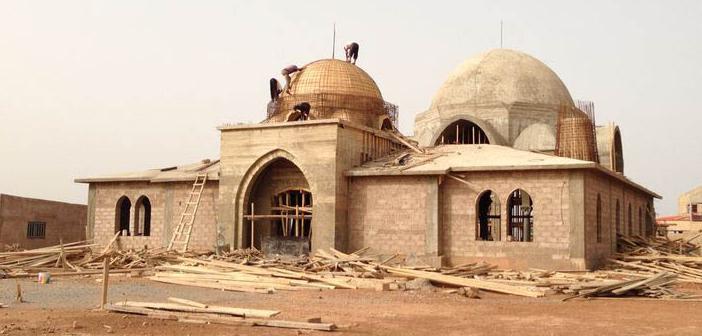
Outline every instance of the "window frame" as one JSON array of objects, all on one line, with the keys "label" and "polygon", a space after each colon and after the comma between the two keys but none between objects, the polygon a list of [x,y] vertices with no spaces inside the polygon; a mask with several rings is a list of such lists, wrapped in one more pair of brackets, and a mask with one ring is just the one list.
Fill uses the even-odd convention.
[{"label": "window frame", "polygon": [[26,238],[31,240],[38,239],[46,239],[46,221],[28,221],[27,224]]}]

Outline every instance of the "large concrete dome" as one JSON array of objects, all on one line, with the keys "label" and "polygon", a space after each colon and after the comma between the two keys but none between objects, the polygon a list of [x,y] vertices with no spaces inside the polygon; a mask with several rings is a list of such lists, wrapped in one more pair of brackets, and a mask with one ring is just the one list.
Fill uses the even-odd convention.
[{"label": "large concrete dome", "polygon": [[[573,107],[573,101],[567,88],[556,74],[547,66],[535,58],[521,52],[507,49],[494,49],[468,59],[454,70],[436,93],[428,110],[415,117],[415,138],[422,146],[431,146],[443,143],[448,127],[457,123],[471,126],[465,132],[477,132],[482,135],[478,142],[525,148],[537,148],[548,151],[553,149],[552,139],[555,132],[559,112],[562,107]],[[472,143],[472,137],[459,140]],[[528,129],[528,134],[521,133]]]},{"label": "large concrete dome", "polygon": [[493,49],[465,61],[452,72],[436,94],[432,102],[433,107],[456,105],[456,104],[525,103],[543,105],[572,105],[573,101],[567,88],[556,74],[547,66],[537,59],[524,53],[508,49]]},{"label": "large concrete dome", "polygon": [[334,118],[348,121],[365,126],[375,128],[379,127],[387,117],[386,104],[376,83],[364,70],[353,64],[344,61],[332,59],[324,59],[307,64],[303,69],[292,76],[290,87],[290,93],[283,93],[275,103],[274,107],[269,113],[269,117],[265,122],[282,122],[294,120],[294,106],[303,102],[309,103],[311,107],[310,114],[310,119],[327,119]]}]

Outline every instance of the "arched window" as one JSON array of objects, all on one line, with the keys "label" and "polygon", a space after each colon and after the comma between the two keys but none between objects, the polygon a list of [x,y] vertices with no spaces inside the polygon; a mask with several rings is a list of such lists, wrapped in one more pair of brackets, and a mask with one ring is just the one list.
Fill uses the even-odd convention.
[{"label": "arched window", "polygon": [[627,227],[628,231],[627,234],[630,236],[634,235],[633,234],[633,228],[632,209],[631,204],[629,204],[628,207],[628,223]]},{"label": "arched window", "polygon": [[601,198],[599,194],[597,195],[596,214],[596,239],[597,243],[601,243],[602,241],[602,211]]},{"label": "arched window", "polygon": [[508,217],[508,240],[527,242],[533,241],[533,215],[532,217],[533,205],[532,200],[528,193],[520,189],[517,189],[510,194],[507,205]]},{"label": "arched window", "polygon": [[490,190],[487,190],[482,193],[478,200],[476,208],[477,217],[476,228],[476,240],[491,241],[496,241],[500,240],[500,231],[501,216],[500,212],[501,210],[499,198],[495,193]]},{"label": "arched window", "polygon": [[653,218],[651,211],[651,206],[649,202],[646,207],[645,222],[646,220],[646,235],[651,237],[654,233]]},{"label": "arched window", "polygon": [[128,197],[124,196],[117,201],[116,208],[115,232],[120,232],[120,236],[126,234],[128,237],[130,234],[130,222],[131,202]]},{"label": "arched window", "polygon": [[613,165],[614,171],[621,173],[625,172],[624,171],[624,163],[622,143],[621,135],[620,131],[618,127],[616,127],[614,135],[613,144],[613,153],[614,160]]},{"label": "arched window", "polygon": [[134,232],[134,236],[150,236],[151,212],[151,204],[149,198],[145,196],[141,196],[137,201],[135,205],[135,217],[134,224],[135,222]]},{"label": "arched window", "polygon": [[644,235],[643,218],[642,213],[642,209],[639,205],[638,212],[638,218],[639,232],[638,230],[639,235],[643,236]]},{"label": "arched window", "polygon": [[485,132],[477,125],[467,120],[459,120],[452,123],[443,130],[441,134],[437,139],[435,145],[448,144],[489,144],[489,140]]},{"label": "arched window", "polygon": [[384,118],[380,126],[380,129],[383,130],[388,131],[392,131],[394,127],[390,119],[388,118]]},{"label": "arched window", "polygon": [[621,212],[619,200],[617,198],[616,203],[615,216],[616,234],[620,235],[622,233],[621,230],[621,216],[620,212]]}]

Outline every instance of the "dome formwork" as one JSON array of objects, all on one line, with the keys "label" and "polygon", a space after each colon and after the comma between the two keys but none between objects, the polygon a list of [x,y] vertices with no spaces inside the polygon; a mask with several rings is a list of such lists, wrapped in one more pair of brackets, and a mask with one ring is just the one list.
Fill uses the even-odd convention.
[{"label": "dome formwork", "polygon": [[281,122],[288,121],[288,117],[294,112],[294,106],[301,103],[306,102],[310,104],[310,119],[324,119],[337,118],[373,128],[379,128],[385,118],[389,118],[394,125],[396,118],[394,105],[385,102],[380,90],[374,80],[361,68],[348,62],[332,59],[323,59],[308,64],[292,76],[289,93],[283,92],[280,96],[269,108],[269,114],[266,122]]}]

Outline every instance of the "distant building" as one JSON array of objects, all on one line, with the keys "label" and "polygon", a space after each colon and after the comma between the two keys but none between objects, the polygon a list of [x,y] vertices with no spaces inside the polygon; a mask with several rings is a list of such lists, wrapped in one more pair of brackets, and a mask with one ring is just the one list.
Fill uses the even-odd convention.
[{"label": "distant building", "polygon": [[680,235],[686,235],[698,232],[702,232],[702,185],[682,194],[678,198],[678,214],[669,216],[657,217],[657,225],[662,233],[667,234],[671,237],[676,237]]},{"label": "distant building", "polygon": [[5,249],[5,245],[16,245],[24,249],[32,249],[55,245],[59,244],[61,239],[67,243],[85,240],[86,233],[87,205],[68,203],[0,194],[0,250]]}]

